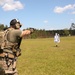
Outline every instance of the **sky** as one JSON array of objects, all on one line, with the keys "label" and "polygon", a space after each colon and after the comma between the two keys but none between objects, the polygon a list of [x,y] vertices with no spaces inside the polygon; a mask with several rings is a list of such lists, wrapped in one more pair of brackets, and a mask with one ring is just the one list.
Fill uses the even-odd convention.
[{"label": "sky", "polygon": [[75,23],[75,0],[0,0],[0,24],[2,24],[10,26],[10,21],[13,19],[18,19],[22,24],[22,28],[20,29],[25,29],[30,27],[38,29],[52,30],[56,30],[65,29],[65,28],[69,29],[71,25],[71,23]]}]

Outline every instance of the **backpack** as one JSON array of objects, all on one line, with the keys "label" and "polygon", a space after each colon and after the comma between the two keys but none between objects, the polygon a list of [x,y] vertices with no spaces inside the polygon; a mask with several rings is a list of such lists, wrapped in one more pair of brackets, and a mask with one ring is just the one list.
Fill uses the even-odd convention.
[{"label": "backpack", "polygon": [[[21,52],[21,50],[22,49],[18,48],[19,43],[12,43],[7,40],[7,35],[9,31],[14,30],[11,28],[9,28],[4,31],[0,31],[0,51],[1,53],[3,49],[4,52],[15,53],[16,56],[20,56]],[[10,51],[10,49],[11,49],[11,50]]]},{"label": "backpack", "polygon": [[0,31],[0,49],[8,48],[9,45],[13,46],[14,44],[8,41],[7,39],[7,35],[10,30],[13,30],[10,28],[8,29],[7,29],[4,31]]}]

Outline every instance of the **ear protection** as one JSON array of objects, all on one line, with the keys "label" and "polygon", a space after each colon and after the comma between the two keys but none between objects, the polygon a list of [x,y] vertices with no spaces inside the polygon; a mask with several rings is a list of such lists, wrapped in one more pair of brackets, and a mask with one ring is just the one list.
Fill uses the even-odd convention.
[{"label": "ear protection", "polygon": [[15,25],[16,29],[22,28],[21,27],[22,25],[21,24],[17,22]]}]

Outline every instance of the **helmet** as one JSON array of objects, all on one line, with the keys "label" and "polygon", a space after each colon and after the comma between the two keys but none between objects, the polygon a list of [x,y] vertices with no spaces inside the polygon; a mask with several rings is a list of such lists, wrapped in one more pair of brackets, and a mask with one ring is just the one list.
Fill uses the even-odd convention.
[{"label": "helmet", "polygon": [[22,25],[21,25],[20,21],[16,19],[12,19],[10,22],[10,26],[12,26],[17,29],[21,28]]},{"label": "helmet", "polygon": [[11,26],[16,24],[17,23],[21,24],[20,23],[17,19],[12,19],[10,22],[10,24]]}]

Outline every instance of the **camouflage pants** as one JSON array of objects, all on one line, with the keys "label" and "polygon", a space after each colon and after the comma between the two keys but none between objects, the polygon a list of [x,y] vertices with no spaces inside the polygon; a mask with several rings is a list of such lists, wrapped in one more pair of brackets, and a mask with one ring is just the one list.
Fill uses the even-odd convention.
[{"label": "camouflage pants", "polygon": [[14,72],[13,70],[12,67],[13,69],[12,59],[9,59],[8,64],[9,64],[9,68],[5,59],[6,58],[0,58],[0,75],[18,75],[17,69],[15,68]]}]

